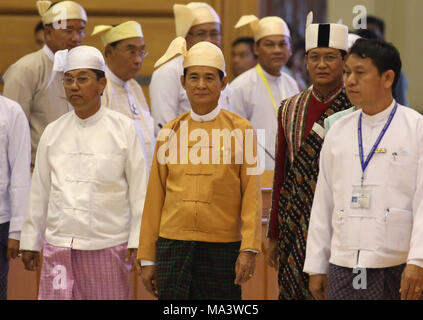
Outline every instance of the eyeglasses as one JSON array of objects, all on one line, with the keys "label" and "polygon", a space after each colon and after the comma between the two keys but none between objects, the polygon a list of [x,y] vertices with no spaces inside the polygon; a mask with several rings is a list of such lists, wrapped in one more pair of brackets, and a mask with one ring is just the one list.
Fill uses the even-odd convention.
[{"label": "eyeglasses", "polygon": [[194,37],[201,39],[205,39],[208,37],[210,37],[212,39],[216,39],[220,37],[221,35],[221,33],[220,32],[216,30],[208,31],[203,30],[199,30],[195,32],[189,32],[188,34]]},{"label": "eyeglasses", "polygon": [[129,49],[123,50],[119,48],[114,48],[119,51],[120,51],[125,55],[132,58],[137,56],[141,58],[141,59],[145,59],[148,56],[149,52],[148,50]]},{"label": "eyeglasses", "polygon": [[320,63],[323,57],[323,61],[328,64],[331,64],[338,60],[336,59],[342,55],[336,55],[332,54],[321,56],[317,54],[313,54],[308,56],[310,61],[315,64]]},{"label": "eyeglasses", "polygon": [[63,78],[63,85],[66,87],[70,87],[74,84],[75,80],[77,84],[81,86],[82,86],[86,85],[89,81],[89,79],[96,79],[96,77],[82,76],[80,77],[75,78],[71,77],[67,77]]},{"label": "eyeglasses", "polygon": [[60,28],[62,29],[60,29],[62,33],[63,34],[67,36],[69,36],[73,34],[74,33],[75,33],[79,36],[84,36],[86,32],[85,29],[80,29],[78,30],[65,28],[65,29]]}]

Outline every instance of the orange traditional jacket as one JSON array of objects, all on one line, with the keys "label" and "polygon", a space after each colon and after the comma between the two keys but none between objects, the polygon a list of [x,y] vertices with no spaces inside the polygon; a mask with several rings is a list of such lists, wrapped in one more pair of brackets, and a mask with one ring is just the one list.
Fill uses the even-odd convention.
[{"label": "orange traditional jacket", "polygon": [[[143,214],[137,259],[156,261],[156,242],[159,236],[168,239],[207,242],[230,242],[241,241],[241,250],[249,249],[259,251],[261,247],[261,228],[262,202],[259,175],[247,175],[247,169],[257,167],[257,162],[247,164],[246,153],[247,131],[253,132],[251,124],[245,119],[222,108],[216,118],[210,121],[201,122],[193,120],[189,112],[183,114],[166,125],[162,130],[162,134],[169,128],[173,132],[164,139],[158,138],[152,164]],[[241,135],[231,138],[231,144],[225,146],[222,136],[217,140],[211,139],[216,130],[236,131]],[[209,159],[209,164],[195,164],[196,156],[203,155],[204,159]],[[243,156],[243,163],[236,164],[236,156],[241,151]],[[220,158],[220,164],[212,164],[212,153],[218,151],[214,155],[215,159]],[[256,157],[256,140],[254,135],[252,146]],[[163,164],[163,153],[168,156],[168,164]],[[223,164],[224,158],[228,159],[230,153],[230,164]],[[182,159],[188,160],[182,165]],[[201,133],[195,129],[203,129]],[[220,144],[212,142],[220,140]],[[235,140],[239,142],[237,147]],[[242,149],[237,148],[242,145]]]}]

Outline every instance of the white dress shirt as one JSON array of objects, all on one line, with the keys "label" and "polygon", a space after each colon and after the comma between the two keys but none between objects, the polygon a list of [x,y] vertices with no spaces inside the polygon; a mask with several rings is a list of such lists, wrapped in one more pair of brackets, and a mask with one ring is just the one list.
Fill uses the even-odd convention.
[{"label": "white dress shirt", "polygon": [[[423,267],[423,116],[411,109],[400,105],[378,148],[365,171],[364,186],[371,190],[369,209],[351,209],[353,190],[360,187],[362,172],[358,143],[358,122],[361,110],[343,117],[335,122],[326,136],[320,156],[320,169],[309,225],[304,273],[327,274],[329,263],[342,267],[383,268],[409,263]],[[364,160],[376,141],[394,107],[395,101],[386,109],[372,117],[363,113],[362,126]]]},{"label": "white dress shirt", "polygon": [[25,213],[29,195],[30,183],[30,173],[31,153],[29,127],[26,117],[19,104],[11,100],[0,95],[0,224],[10,222],[9,229],[9,238],[20,240],[20,233]]},{"label": "white dress shirt", "polygon": [[[149,88],[151,104],[151,113],[154,119],[155,126],[154,128],[156,135],[165,124],[182,114],[191,110],[191,107],[186,92],[181,83],[181,77],[183,74],[183,56],[178,56],[169,61],[161,66],[153,72],[151,82]],[[229,83],[221,93],[219,100],[219,105],[225,109],[231,111],[231,96],[232,92]]]},{"label": "white dress shirt", "polygon": [[128,81],[124,81],[119,78],[106,66],[106,72],[107,84],[102,96],[101,101],[102,105],[125,115],[134,121],[135,126],[146,161],[147,167],[147,176],[150,170],[153,156],[155,143],[154,128],[154,121],[150,113],[149,108],[141,87],[134,79]]},{"label": "white dress shirt", "polygon": [[142,214],[146,190],[146,165],[133,122],[128,117],[102,106],[99,111],[87,119],[80,119],[73,110],[49,125],[40,140],[32,182],[28,212],[25,219],[21,237],[21,249],[38,251],[42,249],[44,239],[50,244],[60,247],[70,247],[80,250],[97,250],[111,247],[128,242],[128,248],[137,248]]},{"label": "white dress shirt", "polygon": [[[275,110],[267,88],[255,67],[241,74],[231,83],[232,91],[232,111],[237,114],[249,120],[255,129],[260,129],[265,130],[265,145],[259,145],[259,148],[264,148],[269,152],[271,156],[266,153],[265,160],[265,170],[274,170],[275,162],[271,157],[275,158],[275,141],[277,133],[277,119]],[[268,73],[263,68],[263,73],[267,80],[278,109],[282,101],[299,93],[299,89],[296,81],[286,73],[282,72],[280,76],[274,76]]]}]

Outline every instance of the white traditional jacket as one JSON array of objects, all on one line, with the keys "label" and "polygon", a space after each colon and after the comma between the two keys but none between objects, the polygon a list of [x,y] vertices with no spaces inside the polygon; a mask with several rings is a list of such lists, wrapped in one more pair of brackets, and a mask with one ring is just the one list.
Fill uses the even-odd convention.
[{"label": "white traditional jacket", "polygon": [[[232,111],[237,114],[249,120],[255,129],[260,129],[265,130],[265,144],[261,143],[257,148],[265,148],[271,156],[266,153],[265,160],[265,170],[274,170],[275,162],[271,157],[275,158],[275,142],[278,126],[276,113],[269,92],[255,67],[239,75],[231,84],[232,92]],[[263,73],[267,80],[276,104],[277,109],[282,101],[299,93],[299,88],[295,80],[283,71],[280,76],[274,76],[263,70]]]},{"label": "white traditional jacket", "polygon": [[71,247],[78,250],[97,250],[116,246],[128,241],[128,248],[138,248],[138,243],[141,219],[146,189],[146,164],[132,119],[105,107],[101,107],[99,111],[87,119],[80,119],[73,110],[49,125],[41,137],[37,153],[35,169],[33,175],[28,210],[24,223],[21,236],[21,249],[38,251],[42,249],[44,238],[49,244],[60,247]]},{"label": "white traditional jacket", "polygon": [[[358,142],[358,123],[361,110],[357,111],[338,120],[327,134],[320,156],[320,171],[313,204],[308,234],[304,272],[326,274],[330,263],[343,267],[385,268],[407,263],[423,267],[423,117],[411,109],[398,104],[398,109],[376,152],[365,171],[364,186],[371,190],[370,205],[368,209],[351,209],[353,189],[361,186],[362,167],[360,161]],[[373,116],[363,114],[362,129],[364,159],[366,159],[395,105],[395,100],[387,109]]]}]

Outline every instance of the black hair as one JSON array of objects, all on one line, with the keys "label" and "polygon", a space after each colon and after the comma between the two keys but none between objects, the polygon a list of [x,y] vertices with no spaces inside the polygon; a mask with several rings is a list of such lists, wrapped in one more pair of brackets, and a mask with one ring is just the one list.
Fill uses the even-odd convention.
[{"label": "black hair", "polygon": [[393,70],[395,74],[394,81],[392,87],[392,91],[394,95],[396,86],[398,82],[400,75],[402,64],[399,51],[395,48],[392,44],[380,39],[358,39],[350,50],[350,55],[354,54],[358,56],[363,59],[370,58],[380,74],[389,70]]},{"label": "black hair", "polygon": [[251,51],[254,57],[254,59],[257,59],[259,57],[255,54],[254,49],[254,44],[255,42],[253,38],[251,37],[240,37],[233,41],[232,45],[232,48],[239,44],[244,44],[249,45]]},{"label": "black hair", "polygon": [[358,30],[357,30],[356,34],[361,37],[365,39],[380,39],[380,38],[374,31],[366,29],[360,29]]},{"label": "black hair", "polygon": [[101,70],[93,69],[88,69],[90,70],[96,74],[97,81],[98,80],[102,79],[100,78],[105,78],[105,72]]},{"label": "black hair", "polygon": [[[217,69],[219,76],[220,80],[222,80],[225,75],[224,76],[224,72],[220,71],[222,70]],[[184,68],[183,75],[185,79],[187,72],[187,70],[189,68]]]},{"label": "black hair", "polygon": [[239,37],[241,38],[237,38],[232,44],[232,48],[239,44],[246,44],[250,46],[250,49],[254,57],[254,59],[257,59],[258,57],[255,53],[253,47],[254,49],[254,44],[255,42],[253,38],[251,37]]},{"label": "black hair", "polygon": [[44,26],[42,21],[39,21],[36,25],[34,29],[34,33],[35,35],[38,31],[43,30],[44,30]]},{"label": "black hair", "polygon": [[369,15],[368,17],[367,15],[367,24],[373,24],[377,25],[380,31],[382,36],[386,35],[385,34],[385,22],[381,19],[375,16],[373,16]]},{"label": "black hair", "polygon": [[250,45],[251,47],[253,46],[255,41],[254,40],[252,37],[240,37],[233,41],[232,46],[233,47],[241,43],[244,43]]}]

